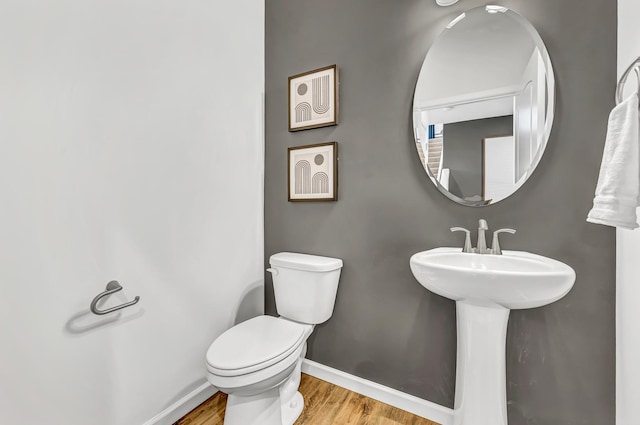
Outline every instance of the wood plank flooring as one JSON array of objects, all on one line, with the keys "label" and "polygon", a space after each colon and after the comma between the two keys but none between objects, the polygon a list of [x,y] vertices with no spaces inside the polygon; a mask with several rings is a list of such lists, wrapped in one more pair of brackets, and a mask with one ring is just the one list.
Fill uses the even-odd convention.
[{"label": "wood plank flooring", "polygon": [[[303,373],[299,391],[301,392],[305,400],[305,406],[303,412],[294,425],[438,425],[437,423],[411,414],[407,412],[353,392]],[[173,425],[223,425],[224,413],[227,395],[219,392]]]}]

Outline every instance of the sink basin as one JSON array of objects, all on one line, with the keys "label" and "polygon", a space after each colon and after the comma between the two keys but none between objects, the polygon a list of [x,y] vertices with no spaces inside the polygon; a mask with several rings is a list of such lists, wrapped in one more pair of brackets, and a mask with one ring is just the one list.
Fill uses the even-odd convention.
[{"label": "sink basin", "polygon": [[428,290],[456,301],[457,333],[457,365],[453,425],[507,425],[506,362],[506,334],[510,310],[538,307],[557,301],[569,292],[575,282],[575,271],[564,263],[538,255],[517,251],[502,251],[503,255],[465,253],[459,248],[437,248],[412,255],[410,262],[410,267],[416,279]]},{"label": "sink basin", "polygon": [[416,279],[427,289],[437,294],[453,300],[479,305],[487,305],[496,304],[509,309],[519,309],[539,307],[553,302],[561,298],[569,292],[575,280],[575,273],[573,269],[562,262],[538,255],[520,251],[503,251],[503,255],[463,253],[460,248],[438,248],[414,254],[410,260],[410,267]]}]

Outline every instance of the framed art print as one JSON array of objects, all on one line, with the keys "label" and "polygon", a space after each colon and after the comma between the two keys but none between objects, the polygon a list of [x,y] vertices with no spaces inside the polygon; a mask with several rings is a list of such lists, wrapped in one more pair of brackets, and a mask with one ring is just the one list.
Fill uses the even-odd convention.
[{"label": "framed art print", "polygon": [[329,142],[319,144],[288,148],[288,201],[337,201],[337,142]]},{"label": "framed art print", "polygon": [[336,125],[338,120],[338,77],[337,64],[289,77],[289,85],[288,89],[289,97],[289,131],[296,131],[327,126]]}]

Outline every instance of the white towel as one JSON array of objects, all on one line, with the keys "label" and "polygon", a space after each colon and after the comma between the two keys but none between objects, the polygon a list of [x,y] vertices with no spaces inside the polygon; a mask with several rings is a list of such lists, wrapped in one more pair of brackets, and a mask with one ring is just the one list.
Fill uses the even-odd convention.
[{"label": "white towel", "polygon": [[610,113],[604,152],[592,209],[588,215],[588,222],[630,229],[638,228],[636,208],[640,203],[640,133],[639,101],[638,93],[636,93],[615,107]]}]

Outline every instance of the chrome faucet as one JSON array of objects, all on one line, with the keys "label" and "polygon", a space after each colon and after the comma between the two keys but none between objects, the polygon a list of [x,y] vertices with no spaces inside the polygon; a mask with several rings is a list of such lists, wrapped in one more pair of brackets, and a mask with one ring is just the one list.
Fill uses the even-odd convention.
[{"label": "chrome faucet", "polygon": [[487,249],[485,233],[488,229],[488,225],[485,219],[480,219],[479,222],[476,252],[480,254],[486,254],[491,252]]},{"label": "chrome faucet", "polygon": [[493,232],[493,237],[492,242],[491,253],[497,255],[502,255],[502,251],[500,246],[498,237],[499,233],[506,233],[515,234],[516,230],[508,228],[503,228],[505,229],[500,229]]},{"label": "chrome faucet", "polygon": [[452,232],[462,231],[465,232],[465,240],[463,250],[462,252],[467,253],[473,253],[474,251],[471,244],[470,231],[464,228],[460,227],[454,227],[450,228],[451,233]]},{"label": "chrome faucet", "polygon": [[470,237],[470,231],[461,227],[453,227],[450,229],[452,232],[461,231],[465,232],[465,241],[463,249],[463,252],[468,253],[503,255],[499,242],[498,235],[501,233],[509,233],[513,234],[517,231],[507,228],[497,230],[493,232],[492,248],[487,248],[485,232],[488,230],[488,225],[486,220],[480,218],[478,229],[477,246],[476,248],[472,248]]}]

